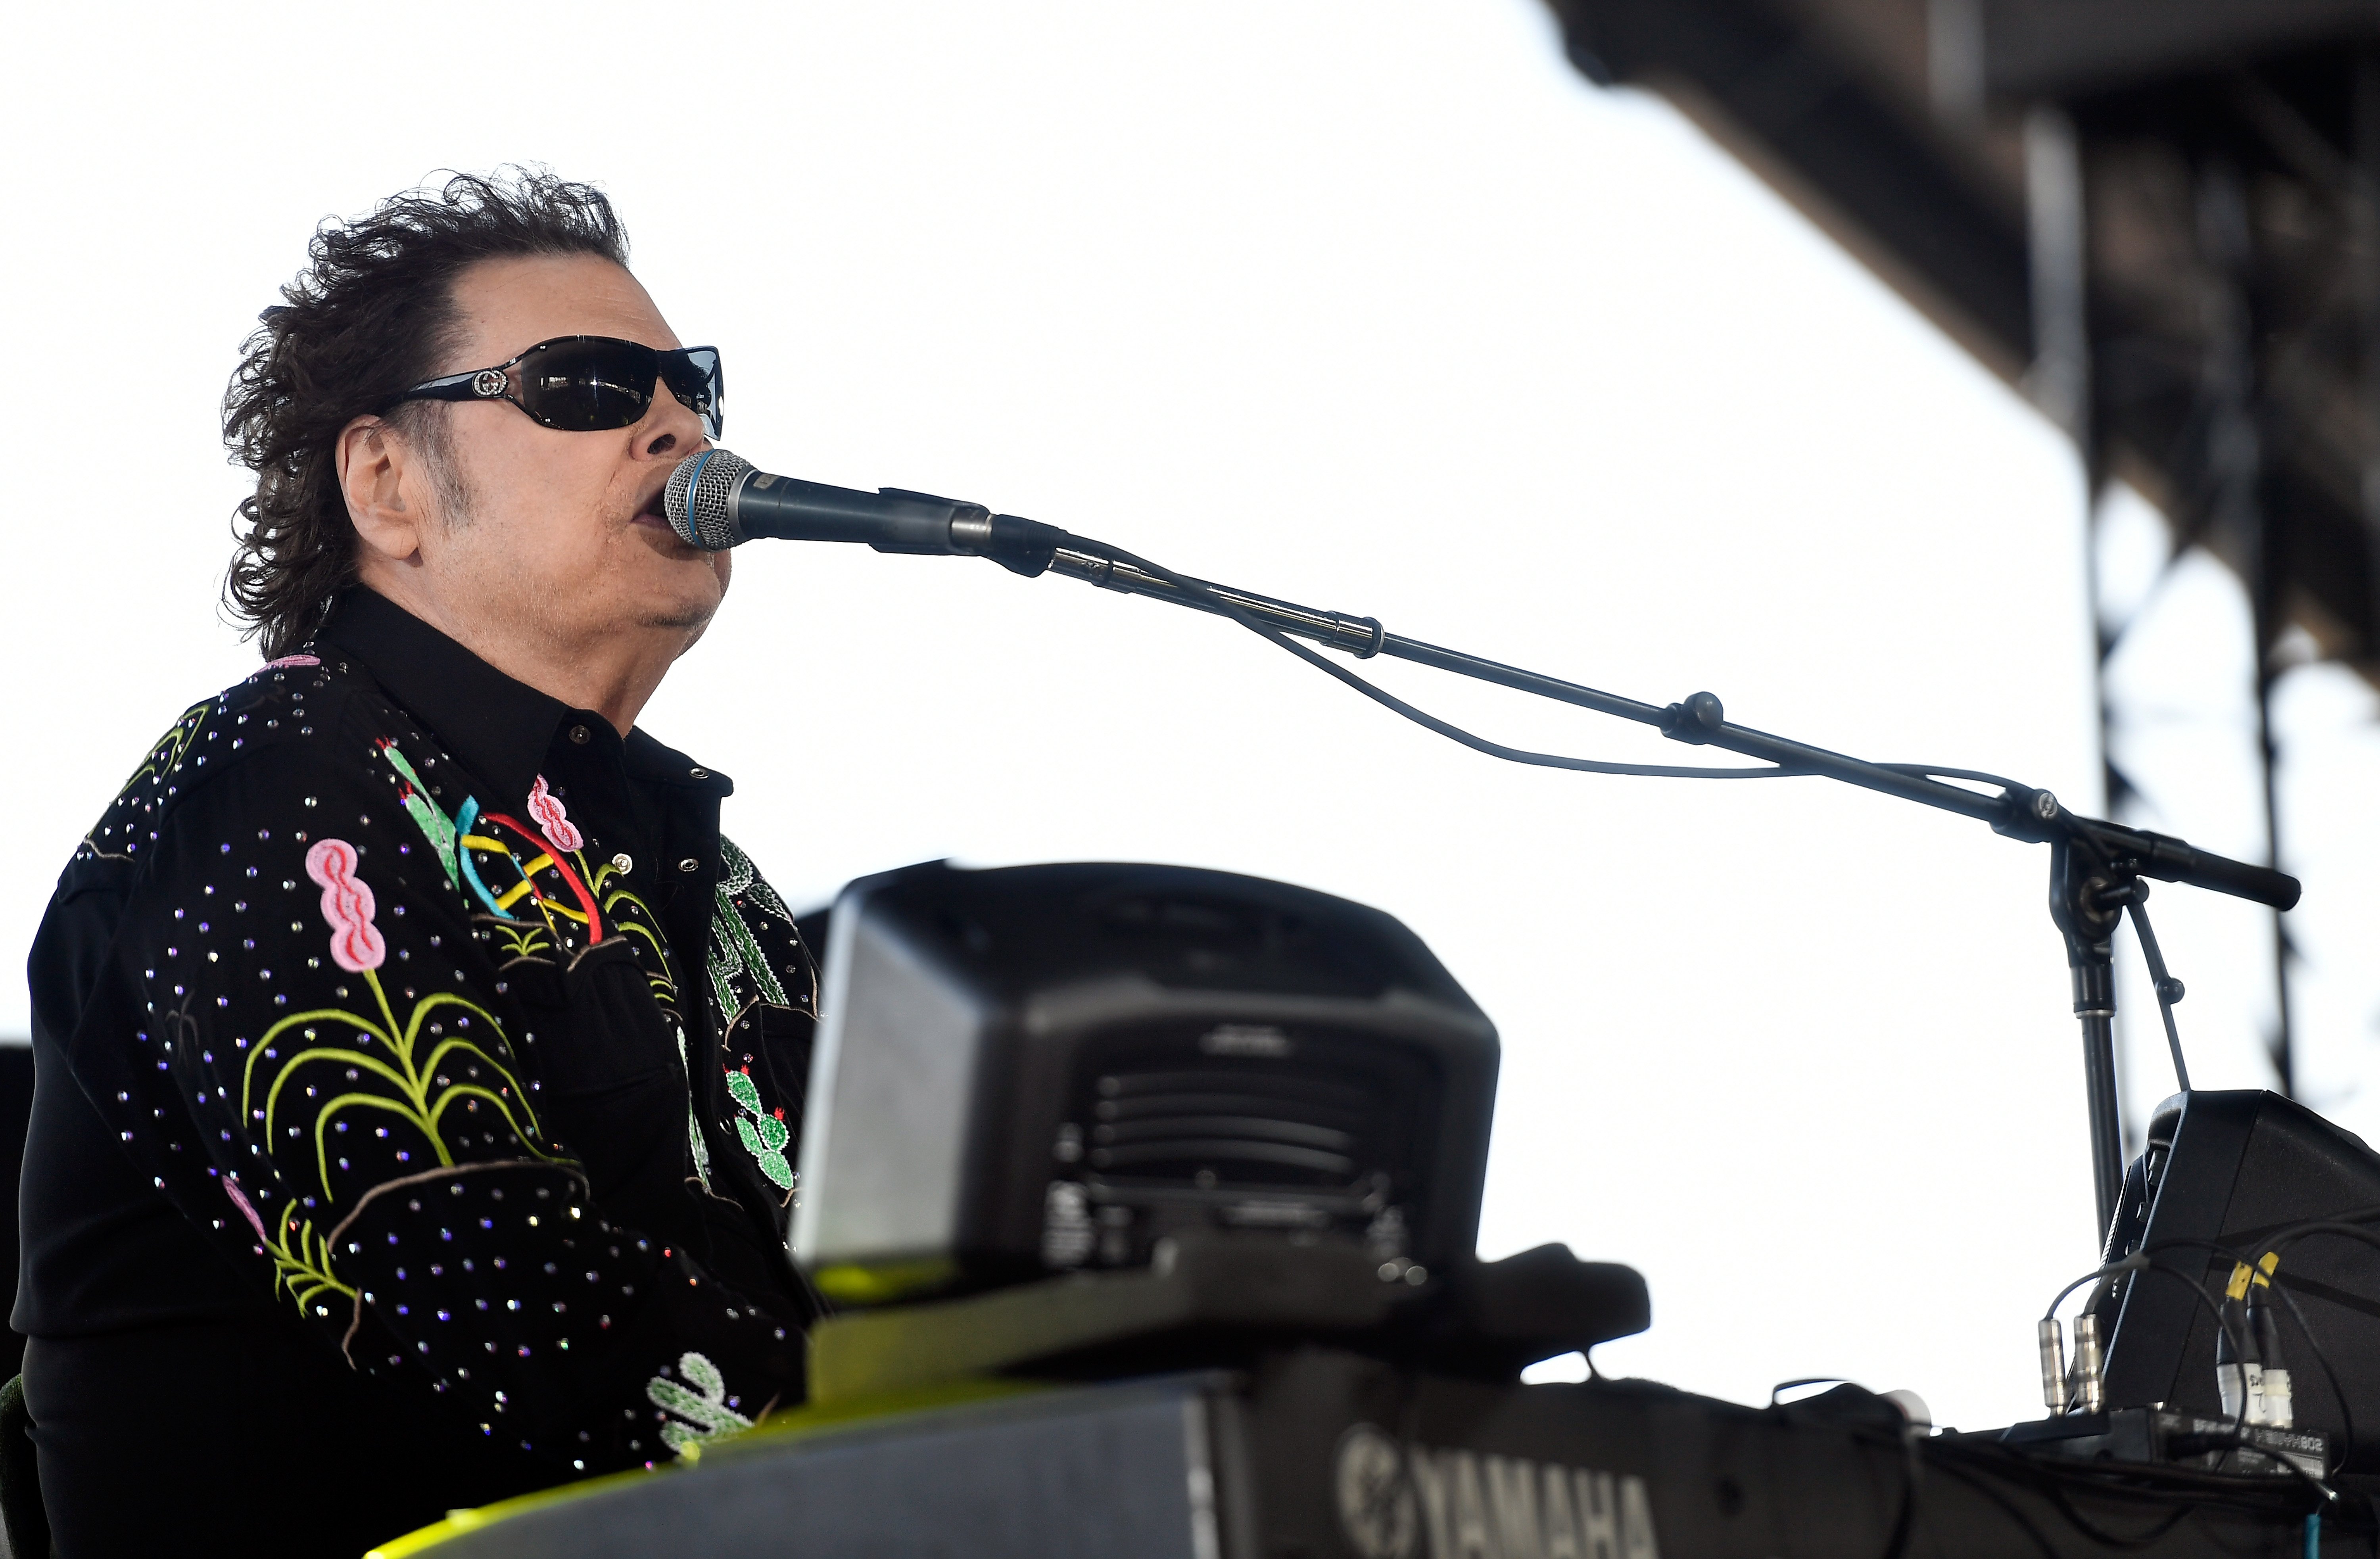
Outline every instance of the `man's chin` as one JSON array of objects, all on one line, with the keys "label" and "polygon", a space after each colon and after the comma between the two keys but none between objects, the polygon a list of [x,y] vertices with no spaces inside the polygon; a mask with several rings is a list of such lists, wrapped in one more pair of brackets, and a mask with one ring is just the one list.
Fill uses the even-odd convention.
[{"label": "man's chin", "polygon": [[680,631],[698,637],[707,627],[717,610],[717,603],[688,603],[674,608],[667,608],[652,613],[642,619],[641,626],[649,629]]},{"label": "man's chin", "polygon": [[704,559],[698,572],[693,569],[675,569],[647,596],[644,610],[634,619],[647,630],[681,632],[688,635],[688,644],[705,629],[723,602],[727,583],[722,570],[717,571],[713,554],[698,554]]}]

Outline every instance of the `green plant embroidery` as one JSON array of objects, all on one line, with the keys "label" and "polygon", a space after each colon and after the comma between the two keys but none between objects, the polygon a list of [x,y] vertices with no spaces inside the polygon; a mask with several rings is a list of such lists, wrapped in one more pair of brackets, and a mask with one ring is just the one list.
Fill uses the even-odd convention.
[{"label": "green plant embroidery", "polygon": [[119,789],[127,790],[143,778],[161,777],[171,771],[186,754],[203,727],[214,701],[211,700],[190,706],[152,749],[141,766],[132,773]]},{"label": "green plant embroidery", "polygon": [[503,950],[510,959],[539,956],[554,951],[554,942],[544,925],[529,922],[492,921],[492,925]]},{"label": "green plant embroidery", "polygon": [[[220,1184],[274,1261],[274,1287],[289,1292],[302,1318],[307,1303],[331,1291],[353,1299],[358,1290],[337,1280],[332,1270],[328,1240],[315,1233],[312,1222],[291,1215],[285,1218],[280,1238],[267,1234],[260,1215],[240,1187],[237,1174],[226,1174]],[[289,1235],[296,1236],[296,1249],[292,1249]]]},{"label": "green plant embroidery", "polygon": [[[458,1100],[477,1098],[493,1105],[533,1156],[551,1162],[561,1162],[537,1147],[539,1126],[524,1091],[507,1068],[469,1040],[443,1037],[418,1064],[413,1054],[425,1020],[435,1011],[451,1005],[485,1022],[503,1041],[502,1025],[480,1005],[451,993],[433,993],[416,1003],[404,1025],[398,1023],[374,969],[358,971],[377,999],[382,1023],[337,1007],[314,1009],[286,1017],[269,1029],[250,1054],[244,1073],[242,1112],[252,1116],[256,1066],[281,1036],[308,1023],[340,1022],[383,1044],[395,1056],[394,1065],[358,1048],[322,1046],[302,1050],[282,1066],[265,1095],[263,1134],[270,1137],[281,1091],[304,1066],[320,1061],[338,1062],[384,1078],[399,1091],[399,1099],[352,1090],[326,1101],[316,1116],[313,1133],[323,1195],[329,1199],[326,1129],[339,1113],[351,1105],[397,1114],[422,1132],[443,1167],[455,1163],[438,1132],[441,1117]],[[504,1079],[511,1095],[479,1083],[444,1081],[438,1077],[439,1065],[455,1052],[485,1063]],[[527,1124],[513,1114],[516,1102]]]},{"label": "green plant embroidery", "polygon": [[275,1264],[275,1284],[286,1289],[303,1316],[307,1302],[331,1291],[353,1299],[358,1290],[339,1281],[332,1271],[328,1242],[315,1232],[310,1219],[296,1224],[294,1251],[288,1237],[265,1243]]},{"label": "green plant embroidery", "polygon": [[[213,700],[191,706],[149,750],[142,764],[119,786],[119,798],[143,779],[162,779],[178,764],[196,739],[212,707]],[[128,854],[103,850],[91,834],[86,834],[81,844],[99,859],[117,860],[132,859]]]},{"label": "green plant embroidery", "polygon": [[[676,1004],[676,986],[669,972],[667,951],[656,928],[658,921],[644,900],[626,885],[626,873],[608,860],[596,865],[590,879],[602,908],[616,932],[639,938],[652,954],[648,980],[657,999],[674,1010]],[[623,904],[636,911],[632,917],[623,917],[618,910]],[[587,870],[583,852],[577,852],[581,873]]]}]

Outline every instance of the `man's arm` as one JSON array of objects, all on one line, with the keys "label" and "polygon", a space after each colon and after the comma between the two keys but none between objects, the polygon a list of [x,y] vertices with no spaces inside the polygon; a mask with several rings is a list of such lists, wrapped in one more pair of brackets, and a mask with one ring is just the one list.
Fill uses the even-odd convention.
[{"label": "man's arm", "polygon": [[634,1465],[746,1421],[800,1391],[802,1337],[785,1319],[709,1278],[681,1248],[606,1221],[592,1201],[584,1165],[557,1141],[539,1052],[575,1046],[574,1014],[616,997],[624,946],[590,947],[565,966],[523,954],[469,914],[453,848],[406,805],[407,787],[327,760],[320,743],[288,747],[198,776],[144,841],[115,944],[72,1045],[77,1073],[156,1185],[356,1367],[411,1381],[445,1397],[484,1431],[588,1471]]}]

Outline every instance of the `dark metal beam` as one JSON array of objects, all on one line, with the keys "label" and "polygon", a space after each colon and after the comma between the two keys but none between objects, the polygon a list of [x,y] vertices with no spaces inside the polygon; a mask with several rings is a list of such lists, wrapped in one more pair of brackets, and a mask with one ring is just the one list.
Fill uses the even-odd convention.
[{"label": "dark metal beam", "polygon": [[2380,38],[2380,0],[1984,0],[1984,77],[1986,91],[1998,96],[2064,99],[2180,77],[2227,72],[2318,44],[2362,37]]},{"label": "dark metal beam", "polygon": [[1845,58],[1778,6],[1747,0],[1552,0],[1571,59],[1594,80],[1687,88],[1710,99],[1746,136],[1874,239],[1868,259],[1900,267],[1963,315],[1953,334],[1976,335],[2015,364],[2030,358],[2032,340],[2026,238],[2022,202],[1990,190],[1955,164],[1926,126],[1887,99]]}]

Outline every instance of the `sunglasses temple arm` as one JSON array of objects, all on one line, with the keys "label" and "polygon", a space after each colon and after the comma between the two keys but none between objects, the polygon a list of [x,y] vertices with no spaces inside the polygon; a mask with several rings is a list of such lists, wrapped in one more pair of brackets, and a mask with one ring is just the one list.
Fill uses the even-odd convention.
[{"label": "sunglasses temple arm", "polygon": [[431,381],[406,391],[388,403],[391,407],[411,401],[421,400],[462,403],[484,398],[472,386],[478,373],[474,371]]}]

